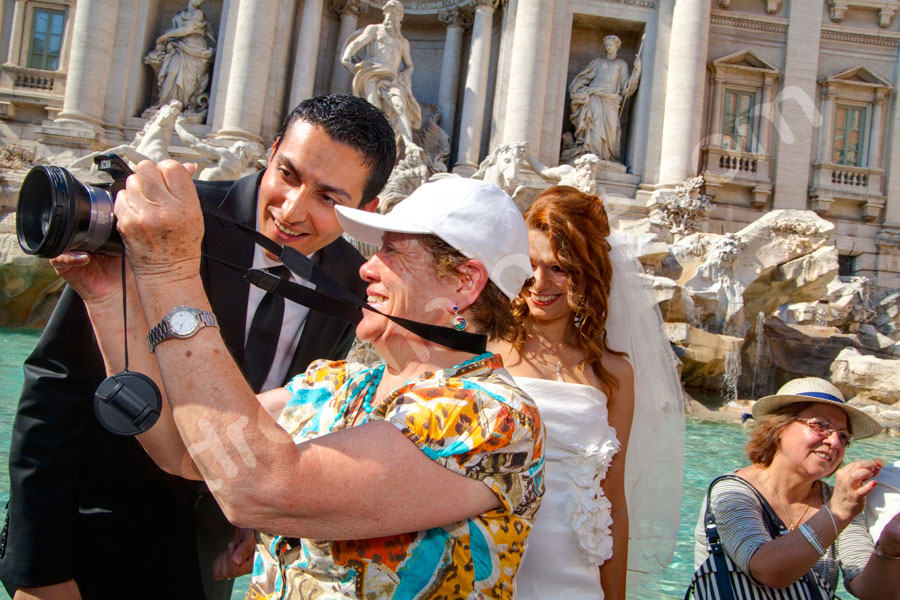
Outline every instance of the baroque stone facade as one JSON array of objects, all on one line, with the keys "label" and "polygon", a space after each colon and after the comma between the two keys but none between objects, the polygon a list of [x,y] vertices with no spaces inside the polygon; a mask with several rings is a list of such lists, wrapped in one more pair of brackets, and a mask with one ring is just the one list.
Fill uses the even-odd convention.
[{"label": "baroque stone facade", "polygon": [[[411,90],[420,104],[435,107],[451,145],[447,167],[458,174],[471,175],[494,148],[525,142],[529,153],[546,169],[558,166],[574,135],[569,84],[594,60],[605,55],[603,37],[614,34],[622,43],[616,54],[632,69],[637,57],[641,63],[640,87],[621,102],[621,155],[597,168],[596,188],[604,191],[612,214],[623,222],[645,217],[685,180],[702,175],[712,209],[701,227],[709,233],[734,233],[773,209],[811,209],[834,224],[842,274],[871,276],[881,286],[900,286],[900,103],[896,102],[900,66],[900,0],[876,2],[793,0],[406,0],[403,28],[415,67]],[[142,61],[189,3],[185,0],[7,0],[0,7],[0,144],[27,148],[44,162],[66,163],[95,151],[132,141],[148,120],[145,112],[160,96],[154,71]],[[184,126],[199,143],[227,148],[239,140],[270,146],[285,114],[299,99],[324,92],[351,92],[351,77],[341,64],[341,50],[354,31],[382,21],[382,0],[208,0],[189,5],[202,10],[216,44],[209,80],[207,113],[197,122],[185,121]],[[197,151],[175,137],[168,150],[174,158],[197,160]],[[550,185],[525,165],[521,176],[535,185]],[[14,187],[15,177],[4,173],[4,188]],[[6,196],[0,212],[10,211],[14,200]]]}]

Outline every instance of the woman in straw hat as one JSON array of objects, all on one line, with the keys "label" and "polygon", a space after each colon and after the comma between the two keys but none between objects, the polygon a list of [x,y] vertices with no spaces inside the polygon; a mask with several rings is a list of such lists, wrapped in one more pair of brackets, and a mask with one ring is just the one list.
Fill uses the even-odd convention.
[{"label": "woman in straw hat", "polygon": [[[877,459],[859,460],[841,467],[844,454],[851,441],[876,435],[882,428],[867,414],[846,404],[840,391],[827,380],[812,377],[789,380],[776,394],[760,399],[751,410],[757,424],[745,449],[752,464],[736,471],[737,478],[723,479],[713,487],[709,503],[725,552],[738,568],[763,588],[785,588],[806,577],[808,587],[817,587],[833,599],[840,566],[846,588],[858,598],[900,598],[900,513],[892,518],[875,544],[869,535],[862,511],[884,461]],[[705,502],[695,533],[695,564],[700,565],[708,557],[703,516],[706,510]],[[781,531],[774,539],[765,524],[765,501],[777,517],[772,523]],[[822,480],[835,472],[834,488]]]}]

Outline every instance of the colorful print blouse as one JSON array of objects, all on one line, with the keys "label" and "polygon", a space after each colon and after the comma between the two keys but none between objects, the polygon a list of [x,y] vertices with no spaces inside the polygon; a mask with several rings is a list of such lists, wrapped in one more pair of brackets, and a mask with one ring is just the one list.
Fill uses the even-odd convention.
[{"label": "colorful print blouse", "polygon": [[392,423],[431,459],[454,472],[485,482],[499,498],[501,506],[484,514],[431,530],[372,539],[337,541],[286,538],[257,532],[257,548],[248,598],[363,598],[367,599],[512,598],[515,578],[543,491],[543,427],[532,399],[495,371],[503,366],[499,356],[493,355],[465,365],[432,373],[426,372],[396,390],[369,414],[362,412],[361,382],[374,368],[343,362],[317,361],[287,385],[293,396],[277,421],[299,443],[348,426],[358,414],[366,414],[365,420],[382,419]]}]

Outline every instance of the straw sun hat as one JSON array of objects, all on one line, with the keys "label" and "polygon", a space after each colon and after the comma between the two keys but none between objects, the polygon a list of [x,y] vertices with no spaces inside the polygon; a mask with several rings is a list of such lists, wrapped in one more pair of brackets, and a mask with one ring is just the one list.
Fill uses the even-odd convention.
[{"label": "straw sun hat", "polygon": [[775,395],[766,396],[757,401],[752,408],[752,415],[757,421],[762,417],[790,404],[801,402],[809,402],[836,405],[846,413],[854,439],[868,438],[881,432],[881,425],[873,418],[861,410],[846,404],[844,397],[838,388],[826,380],[814,377],[803,378],[793,379],[782,386]]}]

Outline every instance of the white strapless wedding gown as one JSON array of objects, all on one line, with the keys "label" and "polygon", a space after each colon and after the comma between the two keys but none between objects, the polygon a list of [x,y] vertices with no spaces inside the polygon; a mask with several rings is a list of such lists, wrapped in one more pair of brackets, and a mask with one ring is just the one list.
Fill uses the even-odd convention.
[{"label": "white strapless wedding gown", "polygon": [[515,377],[516,383],[533,398],[537,405],[546,429],[545,460],[545,492],[518,576],[516,598],[522,600],[555,599],[603,599],[598,566],[611,556],[612,548],[610,504],[600,486],[613,457],[620,447],[615,431],[608,423],[607,399],[604,393],[591,386],[522,377]]}]

